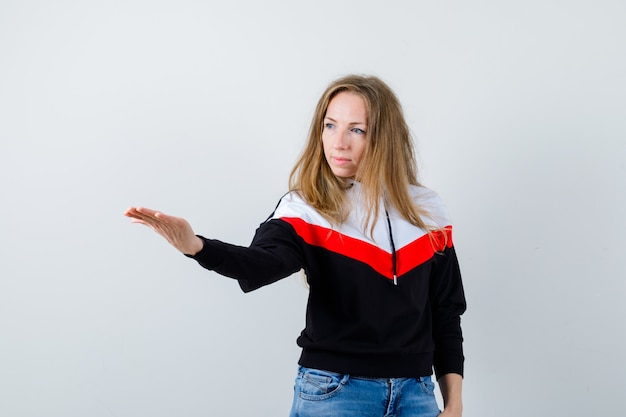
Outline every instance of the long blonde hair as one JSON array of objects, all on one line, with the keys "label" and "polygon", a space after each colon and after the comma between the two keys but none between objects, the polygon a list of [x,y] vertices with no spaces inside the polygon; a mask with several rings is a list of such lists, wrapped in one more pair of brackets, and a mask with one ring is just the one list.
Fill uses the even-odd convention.
[{"label": "long blonde hair", "polygon": [[354,179],[362,184],[366,214],[364,229],[369,225],[371,233],[381,209],[381,199],[386,204],[392,206],[410,223],[428,231],[433,228],[427,226],[423,219],[429,214],[414,202],[409,190],[409,185],[419,185],[413,143],[399,100],[388,85],[375,76],[349,75],[332,82],[319,99],[312,120],[306,145],[289,178],[289,188],[295,190],[323,216],[333,224],[341,224],[347,217],[349,208],[345,204],[345,181],[335,176],[325,158],[321,137],[324,126],[323,121],[330,102],[338,93],[346,91],[355,93],[361,96],[365,103],[367,115],[366,147]]}]

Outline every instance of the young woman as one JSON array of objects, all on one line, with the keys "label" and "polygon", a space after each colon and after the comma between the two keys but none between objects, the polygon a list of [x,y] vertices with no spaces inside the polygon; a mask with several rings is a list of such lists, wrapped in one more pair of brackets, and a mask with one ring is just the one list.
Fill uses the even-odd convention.
[{"label": "young woman", "polygon": [[[452,227],[439,196],[418,183],[412,141],[399,102],[390,88],[377,77],[347,76],[332,83],[319,100],[313,119],[307,144],[290,177],[290,192],[282,197],[274,212],[258,229],[249,248],[197,236],[184,219],[141,207],[130,207],[125,214],[135,222],[147,225],[163,236],[178,250],[199,262],[201,266],[237,280],[243,291],[249,292],[304,269],[310,290],[306,314],[306,325],[297,342],[302,349],[296,381],[291,416],[374,417],[460,417],[462,412],[461,390],[464,361],[460,317],[466,306],[460,273],[451,235]],[[433,368],[438,380],[444,401],[444,410],[440,413],[433,392]]]}]

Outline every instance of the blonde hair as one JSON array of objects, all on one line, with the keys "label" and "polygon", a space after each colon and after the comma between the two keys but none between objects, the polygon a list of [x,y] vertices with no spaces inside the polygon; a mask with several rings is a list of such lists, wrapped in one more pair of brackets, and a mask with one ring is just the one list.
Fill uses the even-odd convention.
[{"label": "blonde hair", "polygon": [[349,209],[345,203],[346,182],[334,175],[325,158],[321,137],[324,126],[324,118],[330,102],[338,94],[345,91],[355,93],[362,97],[365,103],[367,114],[366,146],[354,179],[361,183],[367,216],[364,221],[364,230],[370,225],[370,233],[381,210],[380,204],[381,200],[386,204],[392,206],[410,223],[428,231],[432,229],[424,222],[423,217],[429,217],[428,213],[414,202],[409,190],[409,185],[419,185],[413,143],[399,100],[388,85],[375,76],[348,75],[331,83],[318,101],[311,124],[307,142],[289,178],[289,190],[296,191],[323,216],[333,224],[341,224],[347,217]]}]

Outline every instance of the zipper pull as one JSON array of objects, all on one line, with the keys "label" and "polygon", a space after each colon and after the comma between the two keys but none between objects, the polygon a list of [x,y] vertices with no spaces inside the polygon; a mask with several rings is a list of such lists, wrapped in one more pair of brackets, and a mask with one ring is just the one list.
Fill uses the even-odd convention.
[{"label": "zipper pull", "polygon": [[398,285],[397,282],[397,277],[395,273],[394,272],[393,279],[394,285],[398,286],[396,285]]}]

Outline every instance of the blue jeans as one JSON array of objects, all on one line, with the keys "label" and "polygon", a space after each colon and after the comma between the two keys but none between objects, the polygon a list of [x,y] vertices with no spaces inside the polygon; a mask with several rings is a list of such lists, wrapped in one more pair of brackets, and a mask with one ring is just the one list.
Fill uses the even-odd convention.
[{"label": "blue jeans", "polygon": [[434,384],[429,376],[417,378],[374,378],[353,376],[303,367],[299,367],[294,388],[294,398],[290,417],[435,417],[440,413],[434,394]]}]

